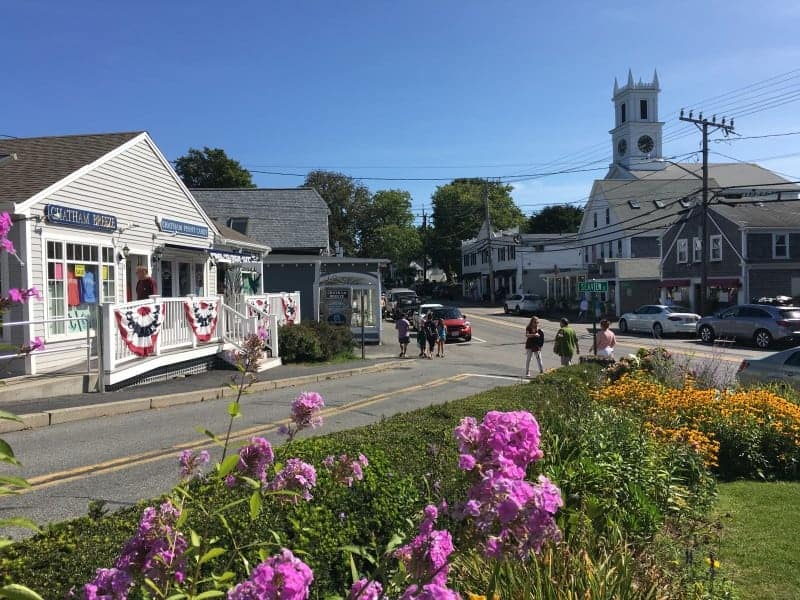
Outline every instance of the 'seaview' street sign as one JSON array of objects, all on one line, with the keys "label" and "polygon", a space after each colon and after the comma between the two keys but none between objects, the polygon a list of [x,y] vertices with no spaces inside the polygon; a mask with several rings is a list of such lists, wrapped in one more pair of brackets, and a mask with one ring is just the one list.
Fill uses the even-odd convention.
[{"label": "'seaview' street sign", "polygon": [[591,281],[578,282],[578,292],[606,292],[608,289],[608,281],[599,281],[591,280]]}]

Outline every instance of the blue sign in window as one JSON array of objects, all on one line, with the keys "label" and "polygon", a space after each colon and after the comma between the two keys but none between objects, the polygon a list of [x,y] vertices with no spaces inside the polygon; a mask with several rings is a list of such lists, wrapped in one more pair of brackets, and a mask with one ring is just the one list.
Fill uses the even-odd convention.
[{"label": "blue sign in window", "polygon": [[194,237],[207,238],[209,234],[209,230],[207,227],[185,222],[162,218],[159,224],[161,231]]}]

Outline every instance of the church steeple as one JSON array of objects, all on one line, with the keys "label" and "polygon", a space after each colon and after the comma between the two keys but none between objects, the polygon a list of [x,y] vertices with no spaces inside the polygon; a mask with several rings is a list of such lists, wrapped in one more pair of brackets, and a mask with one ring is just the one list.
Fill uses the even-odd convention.
[{"label": "church steeple", "polygon": [[612,138],[614,163],[632,170],[650,170],[663,168],[664,164],[655,160],[662,157],[662,133],[663,123],[658,120],[658,95],[660,91],[658,76],[654,69],[652,82],[634,82],[633,73],[629,68],[626,85],[620,87],[615,77],[612,101],[615,108],[615,127],[610,131]]}]

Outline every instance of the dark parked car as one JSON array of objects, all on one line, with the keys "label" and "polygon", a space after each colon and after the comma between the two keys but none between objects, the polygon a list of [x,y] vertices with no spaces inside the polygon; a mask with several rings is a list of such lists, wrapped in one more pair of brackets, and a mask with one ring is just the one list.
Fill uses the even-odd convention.
[{"label": "dark parked car", "polygon": [[717,338],[726,338],[752,342],[759,348],[764,349],[769,348],[773,343],[785,341],[800,340],[800,308],[762,304],[743,304],[726,309],[710,317],[703,317],[697,324],[697,334],[704,343],[711,343]]}]

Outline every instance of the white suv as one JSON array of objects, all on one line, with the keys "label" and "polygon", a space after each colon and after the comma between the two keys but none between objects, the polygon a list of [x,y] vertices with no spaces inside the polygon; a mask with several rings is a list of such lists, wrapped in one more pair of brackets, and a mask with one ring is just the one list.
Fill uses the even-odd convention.
[{"label": "white suv", "polygon": [[541,296],[534,294],[513,294],[506,297],[503,307],[506,314],[513,312],[517,314],[541,312],[544,307],[544,300]]}]

